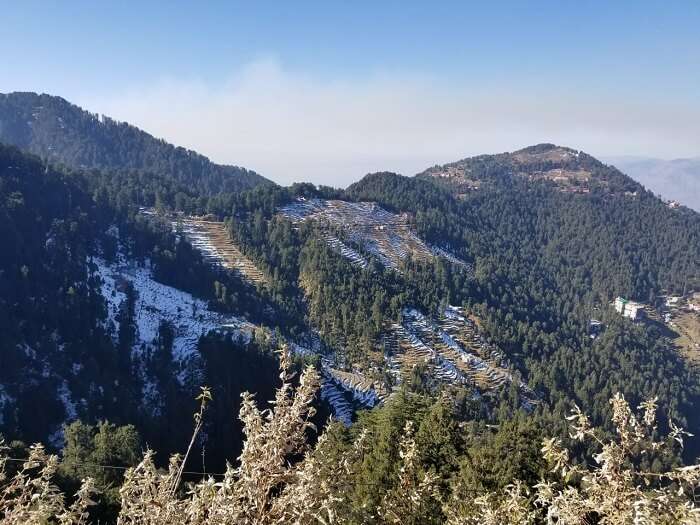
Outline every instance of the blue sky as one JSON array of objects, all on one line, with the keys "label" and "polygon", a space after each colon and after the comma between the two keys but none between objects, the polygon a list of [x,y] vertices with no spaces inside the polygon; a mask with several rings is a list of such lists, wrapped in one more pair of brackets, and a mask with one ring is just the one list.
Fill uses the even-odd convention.
[{"label": "blue sky", "polygon": [[246,165],[283,183],[301,179],[343,185],[373,170],[385,169],[411,174],[429,165],[484,152],[504,151],[543,141],[562,143],[602,156],[621,155],[676,157],[700,155],[700,2],[568,2],[551,2],[203,2],[10,2],[2,7],[0,91],[29,90],[60,95],[92,111],[127,120],[165,139],[202,151],[217,161]]}]

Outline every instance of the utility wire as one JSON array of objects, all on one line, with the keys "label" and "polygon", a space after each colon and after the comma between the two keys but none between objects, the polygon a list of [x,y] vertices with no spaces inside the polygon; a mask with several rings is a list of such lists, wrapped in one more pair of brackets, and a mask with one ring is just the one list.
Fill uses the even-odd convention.
[{"label": "utility wire", "polygon": [[[130,467],[111,465],[106,465],[90,463],[72,463],[77,466],[97,468],[125,471],[134,467]],[[183,474],[201,475],[210,476],[225,476],[225,473],[200,472],[194,471],[183,471]],[[20,458],[12,458],[8,457],[3,459],[6,461],[21,463],[25,463],[29,458],[22,459]]]}]

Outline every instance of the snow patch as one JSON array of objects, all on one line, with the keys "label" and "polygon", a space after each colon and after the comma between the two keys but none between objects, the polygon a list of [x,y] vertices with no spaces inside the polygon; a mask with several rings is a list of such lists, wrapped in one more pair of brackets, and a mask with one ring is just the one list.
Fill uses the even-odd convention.
[{"label": "snow patch", "polygon": [[138,334],[138,341],[134,348],[137,352],[145,345],[150,345],[157,337],[161,322],[168,322],[174,329],[173,355],[176,361],[185,362],[195,354],[199,337],[213,330],[221,330],[232,331],[241,341],[250,341],[255,326],[241,318],[211,311],[205,301],[194,297],[188,293],[155,281],[149,268],[132,265],[108,265],[102,260],[96,259],[97,268],[103,283],[102,292],[108,303],[108,319],[117,327],[116,321],[120,306],[126,298],[126,293],[120,290],[127,282],[131,283],[136,293],[134,310]]},{"label": "snow patch", "polygon": [[329,404],[335,417],[347,426],[351,426],[354,407],[347,399],[342,389],[336,385],[334,381],[329,378],[325,377],[321,386],[321,398]]},{"label": "snow patch", "polygon": [[[127,295],[125,291],[130,283],[135,293],[134,304],[134,321],[137,331],[136,340],[132,349],[132,358],[137,362],[143,363],[145,356],[144,351],[151,348],[158,335],[161,324],[166,321],[173,329],[173,343],[172,348],[173,360],[178,368],[177,379],[181,385],[186,385],[189,379],[198,377],[201,372],[197,347],[200,337],[212,331],[231,332],[236,340],[246,343],[252,338],[255,326],[240,317],[210,311],[206,302],[188,293],[155,281],[152,276],[149,261],[144,267],[129,263],[120,257],[119,262],[110,264],[99,258],[93,259],[102,282],[102,293],[106,300],[108,310],[106,323],[114,339],[118,338],[118,315]],[[139,366],[142,389],[142,401],[152,415],[157,415],[161,409],[161,402],[157,384],[148,374],[145,366]]]},{"label": "snow patch", "polygon": [[73,402],[72,397],[67,381],[64,379],[57,389],[57,397],[61,402],[63,404],[66,416],[66,421],[72,421],[77,419],[77,405]]}]

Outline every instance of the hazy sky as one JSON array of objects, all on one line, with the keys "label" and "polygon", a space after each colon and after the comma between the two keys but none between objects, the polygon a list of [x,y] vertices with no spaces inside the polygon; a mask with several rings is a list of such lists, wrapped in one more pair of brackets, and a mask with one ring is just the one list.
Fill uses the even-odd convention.
[{"label": "hazy sky", "polygon": [[388,170],[411,175],[430,165],[481,153],[507,151],[544,141],[572,146],[598,156],[635,155],[666,158],[700,156],[700,1],[556,2],[303,2],[112,2],[36,2],[3,2],[0,13],[0,92],[23,90],[57,94],[87,109],[130,122],[173,143],[198,150],[218,162],[243,165],[284,184],[300,179],[343,187],[369,171]]}]

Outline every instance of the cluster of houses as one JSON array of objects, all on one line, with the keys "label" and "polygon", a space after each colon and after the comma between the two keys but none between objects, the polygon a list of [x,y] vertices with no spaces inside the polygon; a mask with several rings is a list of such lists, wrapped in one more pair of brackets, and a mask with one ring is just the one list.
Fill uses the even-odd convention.
[{"label": "cluster of houses", "polygon": [[642,319],[651,315],[653,317],[658,312],[663,315],[664,322],[668,324],[673,324],[672,318],[674,313],[685,310],[692,312],[700,312],[700,293],[695,293],[684,296],[672,295],[660,297],[655,308],[618,296],[614,301],[613,305],[616,311],[623,316],[635,320]]},{"label": "cluster of houses", "polygon": [[639,319],[645,315],[645,305],[618,296],[613,303],[615,310],[623,316],[635,320]]},{"label": "cluster of houses", "polygon": [[688,301],[688,309],[694,312],[700,313],[700,298],[696,295],[694,298]]},{"label": "cluster of houses", "polygon": [[590,319],[589,324],[589,337],[592,339],[596,339],[600,335],[603,330],[604,326],[601,320],[594,319]]},{"label": "cluster of houses", "polygon": [[665,297],[665,306],[669,309],[686,309],[692,312],[700,312],[700,291],[686,296],[669,296]]},{"label": "cluster of houses", "polygon": [[674,296],[670,295],[663,298],[664,300],[662,310],[665,322],[671,326],[675,326],[674,316],[685,311],[689,312],[700,313],[700,292],[696,293],[692,293],[686,296]]}]

